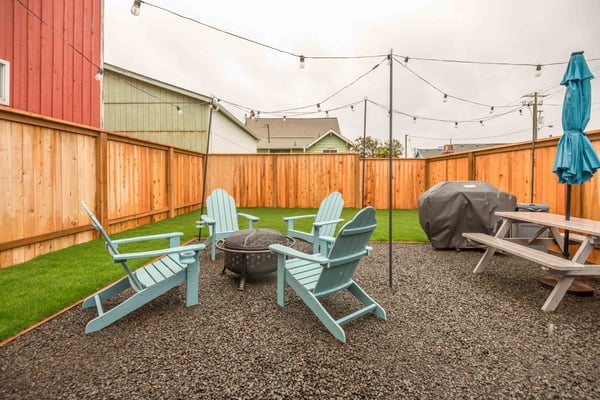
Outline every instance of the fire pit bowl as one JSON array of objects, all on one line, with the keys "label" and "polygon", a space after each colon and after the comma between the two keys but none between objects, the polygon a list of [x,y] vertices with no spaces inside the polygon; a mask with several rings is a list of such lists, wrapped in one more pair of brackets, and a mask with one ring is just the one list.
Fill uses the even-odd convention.
[{"label": "fire pit bowl", "polygon": [[267,246],[274,244],[281,244],[292,248],[296,244],[294,239],[275,230],[269,229],[248,229],[234,232],[224,239],[220,240],[216,243],[216,247],[225,252],[223,274],[226,269],[241,275],[239,289],[244,290],[247,277],[251,277],[262,276],[276,271],[277,267],[277,256],[271,253]]}]

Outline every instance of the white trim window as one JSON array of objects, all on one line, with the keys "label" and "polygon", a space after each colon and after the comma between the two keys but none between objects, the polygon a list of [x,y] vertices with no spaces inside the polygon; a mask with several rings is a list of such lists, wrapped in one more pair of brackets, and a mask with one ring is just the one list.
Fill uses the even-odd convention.
[{"label": "white trim window", "polygon": [[10,105],[10,64],[7,60],[0,59],[0,105]]},{"label": "white trim window", "polygon": [[337,153],[338,151],[337,149],[333,149],[329,148],[331,149],[324,149],[323,148],[322,153]]}]

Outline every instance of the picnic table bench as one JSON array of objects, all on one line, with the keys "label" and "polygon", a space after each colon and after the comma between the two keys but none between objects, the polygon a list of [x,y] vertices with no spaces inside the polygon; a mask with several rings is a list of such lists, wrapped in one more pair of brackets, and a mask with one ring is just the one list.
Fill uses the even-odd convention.
[{"label": "picnic table bench", "polygon": [[[480,273],[484,270],[494,253],[499,250],[541,265],[545,269],[559,278],[558,282],[542,307],[542,311],[554,311],[577,276],[600,276],[600,265],[585,263],[596,245],[600,243],[600,221],[577,218],[566,220],[564,216],[555,214],[531,212],[496,212],[496,215],[502,218],[502,223],[495,236],[482,233],[463,233],[463,236],[469,240],[487,247],[486,251],[479,261],[473,272]],[[558,229],[568,229],[579,233],[570,236],[581,244],[572,259],[566,259],[560,256],[529,247],[533,244],[556,244],[562,251],[565,245],[564,236]],[[541,228],[529,238],[507,238],[512,224],[520,222],[534,223]],[[549,231],[552,235],[548,238],[539,237],[544,231]]]}]

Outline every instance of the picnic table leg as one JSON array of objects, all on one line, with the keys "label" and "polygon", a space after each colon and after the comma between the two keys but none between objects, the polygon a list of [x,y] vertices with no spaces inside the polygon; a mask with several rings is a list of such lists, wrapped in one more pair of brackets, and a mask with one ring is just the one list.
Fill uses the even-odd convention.
[{"label": "picnic table leg", "polygon": [[564,296],[571,285],[575,278],[576,277],[570,276],[564,276],[558,281],[553,290],[542,307],[542,310],[546,312],[551,312],[555,310]]},{"label": "picnic table leg", "polygon": [[[489,261],[494,254],[496,249],[492,247],[488,247],[482,257],[473,271],[473,273],[481,273],[486,266]],[[501,226],[495,236],[495,237],[500,238],[504,238],[508,232],[512,225],[512,221],[508,219],[504,219]]]}]

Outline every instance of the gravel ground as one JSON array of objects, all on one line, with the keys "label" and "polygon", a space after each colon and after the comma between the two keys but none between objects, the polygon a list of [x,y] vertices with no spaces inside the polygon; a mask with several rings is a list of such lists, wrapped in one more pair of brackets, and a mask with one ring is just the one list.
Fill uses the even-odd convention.
[{"label": "gravel ground", "polygon": [[[185,308],[185,288],[174,289],[104,330],[85,336],[84,327],[95,312],[76,307],[0,348],[0,399],[197,399],[279,399],[304,398],[350,399],[537,398],[600,399],[600,279],[585,280],[596,289],[593,297],[567,295],[554,313],[543,313],[540,308],[550,292],[537,281],[544,274],[540,267],[508,255],[497,255],[483,274],[475,275],[471,272],[482,253],[478,251],[433,250],[428,244],[394,244],[394,289],[388,287],[388,244],[375,244],[372,256],[363,259],[354,278],[387,310],[387,322],[368,315],[345,326],[348,343],[343,344],[334,339],[288,287],[288,304],[284,309],[276,305],[276,274],[248,282],[245,291],[237,291],[238,277],[230,272],[220,275],[224,256],[211,263],[208,250],[202,254],[199,306]],[[337,295],[324,302],[335,315],[349,308],[344,295]]]}]

